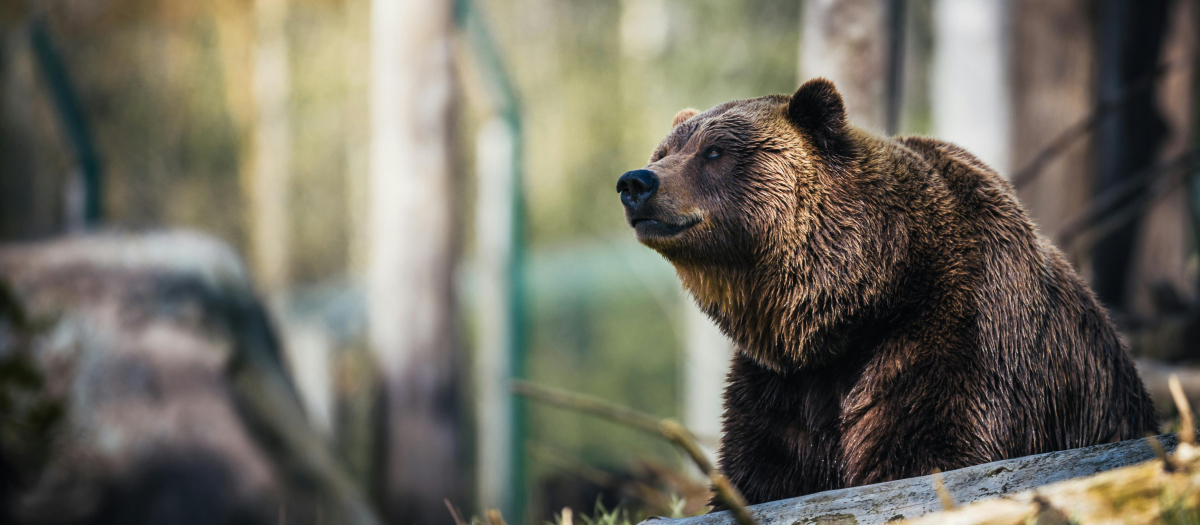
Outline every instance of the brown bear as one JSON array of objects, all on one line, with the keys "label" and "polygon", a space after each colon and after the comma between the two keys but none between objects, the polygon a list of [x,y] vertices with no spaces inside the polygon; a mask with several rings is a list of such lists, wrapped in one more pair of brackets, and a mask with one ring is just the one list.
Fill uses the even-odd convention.
[{"label": "brown bear", "polygon": [[1036,231],[1005,179],[967,152],[951,144],[925,137],[881,137],[848,125],[842,100],[830,81],[815,78],[794,93],[724,103],[706,111],[683,110],[645,168],[621,175],[617,188],[638,240],[671,261],[687,291],[737,345],[726,391],[719,466],[751,504],[903,478],[1004,459],[1141,437],[1156,430],[1153,404],[1105,310],[1056,248]]}]

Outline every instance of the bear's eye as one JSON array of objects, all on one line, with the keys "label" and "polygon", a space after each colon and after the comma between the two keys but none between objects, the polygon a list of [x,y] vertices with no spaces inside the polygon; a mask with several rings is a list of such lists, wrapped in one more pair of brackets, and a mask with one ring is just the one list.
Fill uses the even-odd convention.
[{"label": "bear's eye", "polygon": [[704,155],[705,159],[714,160],[722,156],[723,152],[720,148],[714,147],[710,147],[705,150]]}]

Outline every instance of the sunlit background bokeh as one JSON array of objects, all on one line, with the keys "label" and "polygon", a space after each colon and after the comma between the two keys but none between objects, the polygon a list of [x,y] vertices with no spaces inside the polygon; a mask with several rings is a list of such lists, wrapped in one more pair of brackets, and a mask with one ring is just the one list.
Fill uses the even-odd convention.
[{"label": "sunlit background bokeh", "polygon": [[[688,424],[711,453],[719,437],[720,392],[730,344],[692,306],[667,262],[635,242],[613,188],[620,173],[642,166],[679,109],[791,91],[812,75],[831,76],[847,96],[852,121],[881,133],[928,134],[959,142],[1009,177],[1022,177],[1019,194],[1044,234],[1056,240],[1097,288],[1135,344],[1170,317],[1193,315],[1197,268],[1195,166],[1156,181],[1088,220],[1095,195],[1193,147],[1197,10],[1194,0],[1140,3],[1123,1],[947,0],[457,0],[6,0],[0,14],[0,241],[31,241],[88,230],[195,229],[214,235],[241,253],[284,341],[285,361],[310,419],[348,471],[392,521],[433,514],[396,508],[393,476],[427,480],[467,514],[493,505],[533,523],[565,506],[590,508],[594,501],[657,510],[674,494],[694,513],[705,504],[702,481],[669,443],[602,419],[530,403],[496,403],[508,375],[601,398]],[[388,388],[430,388],[432,419],[448,441],[426,453],[449,455],[438,471],[393,473],[388,451],[400,446],[421,452],[426,443],[391,443]],[[446,286],[425,289],[388,278],[411,270],[418,280],[445,277]],[[427,327],[436,348],[412,350],[401,346]],[[1164,361],[1200,358],[1187,338]],[[94,223],[87,217],[88,180],[99,179]],[[1141,35],[1155,43],[1138,49],[1113,35]],[[443,512],[442,498],[426,497],[422,508]],[[404,297],[404,289],[445,297]],[[1112,227],[1101,219],[1133,215]]]}]

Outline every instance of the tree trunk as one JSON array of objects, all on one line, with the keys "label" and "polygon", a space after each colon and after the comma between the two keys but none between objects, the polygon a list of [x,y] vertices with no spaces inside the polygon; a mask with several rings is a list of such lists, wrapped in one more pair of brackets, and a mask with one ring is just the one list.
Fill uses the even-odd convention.
[{"label": "tree trunk", "polygon": [[850,123],[883,133],[888,129],[889,66],[888,38],[881,36],[889,34],[889,0],[815,0],[805,3],[802,16],[800,71],[800,82],[816,77],[824,77],[834,82],[843,97]]},{"label": "tree trunk", "polygon": [[[1157,318],[1174,313],[1154,299],[1154,287],[1168,286],[1185,298],[1192,294],[1192,286],[1188,268],[1188,258],[1191,253],[1190,208],[1186,191],[1171,191],[1149,207],[1138,230],[1127,307],[1130,312],[1139,317]],[[1177,0],[1172,4],[1160,63],[1173,65],[1156,82],[1157,103],[1169,131],[1161,146],[1160,160],[1175,158],[1196,145],[1192,134],[1194,74],[1189,66],[1196,51],[1196,6],[1194,0]],[[1200,357],[1192,353],[1191,358]]]},{"label": "tree trunk", "polygon": [[289,189],[290,127],[288,115],[288,99],[290,78],[285,24],[287,12],[287,0],[255,0],[255,13],[257,33],[254,51],[253,86],[256,109],[256,119],[253,125],[253,167],[247,174],[250,179],[244,182],[251,204],[249,208],[250,256],[258,284],[270,295],[283,291],[289,283]]},{"label": "tree trunk", "polygon": [[[1012,166],[1017,173],[1024,169],[1057,137],[1070,127],[1088,117],[1095,103],[1093,81],[1095,74],[1094,34],[1090,11],[1091,2],[1084,0],[1067,0],[1052,2],[1037,0],[1015,0],[1012,9]],[[1045,164],[1029,182],[1018,189],[1018,196],[1043,234],[1054,240],[1066,222],[1086,207],[1090,199],[1092,161],[1090,133],[1074,141],[1052,160]]]},{"label": "tree trunk", "polygon": [[[1107,0],[1099,4],[1099,66],[1098,91],[1102,101],[1122,99],[1119,108],[1102,116],[1097,131],[1097,170],[1093,191],[1100,193],[1122,183],[1139,171],[1151,165],[1159,153],[1167,134],[1166,124],[1159,109],[1155,89],[1136,89],[1136,85],[1152,78],[1159,65],[1170,0],[1149,0],[1138,2],[1127,0]],[[1127,301],[1136,236],[1141,221],[1135,219],[1097,242],[1093,249],[1093,288],[1100,299],[1111,308],[1124,312],[1129,306]],[[1141,195],[1132,195],[1125,202],[1133,201]]]},{"label": "tree trunk", "polygon": [[933,133],[937,138],[953,142],[969,151],[1004,176],[1009,177],[1010,138],[1009,81],[1005,47],[1008,29],[1005,0],[938,0],[933,3],[934,51],[932,94]]},{"label": "tree trunk", "polygon": [[381,499],[386,516],[394,523],[431,523],[451,521],[442,498],[461,506],[461,469],[457,408],[458,382],[453,332],[452,274],[455,260],[451,152],[451,106],[453,90],[451,42],[451,1],[372,1],[372,134],[370,175],[371,245],[368,274],[369,338],[384,375],[382,422],[383,445]]}]

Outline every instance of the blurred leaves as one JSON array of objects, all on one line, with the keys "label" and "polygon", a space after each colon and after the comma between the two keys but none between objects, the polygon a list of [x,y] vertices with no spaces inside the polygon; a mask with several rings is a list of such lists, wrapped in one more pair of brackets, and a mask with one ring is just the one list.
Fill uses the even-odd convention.
[{"label": "blurred leaves", "polygon": [[29,341],[38,334],[43,323],[33,323],[4,282],[0,280],[0,500],[17,487],[12,485],[32,482],[48,458],[54,431],[59,427],[64,418],[65,410],[63,402],[45,390],[45,378],[31,357]]},{"label": "blurred leaves", "polygon": [[[626,229],[613,186],[620,173],[644,165],[652,149],[667,132],[672,116],[683,107],[705,108],[732,99],[794,91],[799,40],[799,2],[758,0],[740,1],[629,0],[614,2],[539,0],[494,0],[487,2],[521,96],[527,103],[527,187],[530,197],[530,233],[533,244],[552,243],[595,232],[622,232]],[[660,54],[644,54],[645,49],[623,49],[622,33],[636,32],[621,27],[634,21],[649,28],[665,25],[666,38]],[[648,22],[635,16],[623,17],[623,9],[667,16],[666,20]],[[646,9],[641,4],[658,4],[662,8]]]}]

